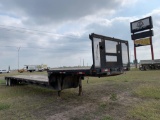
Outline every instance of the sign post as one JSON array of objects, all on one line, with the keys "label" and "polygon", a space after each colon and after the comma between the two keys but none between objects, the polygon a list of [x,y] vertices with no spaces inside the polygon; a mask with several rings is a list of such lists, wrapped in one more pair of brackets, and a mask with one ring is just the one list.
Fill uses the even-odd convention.
[{"label": "sign post", "polygon": [[137,67],[137,61],[136,50],[135,43],[134,46],[134,54],[135,58],[134,62],[136,69]]},{"label": "sign post", "polygon": [[151,50],[152,58],[152,60],[154,60],[154,56],[153,47],[152,41],[152,37],[150,37]]},{"label": "sign post", "polygon": [[[142,46],[149,45],[151,46],[151,50],[152,60],[154,60],[154,55],[152,42],[153,30],[151,30],[153,27],[152,18],[150,17],[152,16],[148,17],[135,21],[130,23],[131,33],[132,33],[131,37],[134,42],[134,48],[135,64],[136,69],[137,67],[137,60],[136,51],[136,47]],[[146,31],[147,30],[149,31]],[[142,39],[143,38],[145,39]]]}]

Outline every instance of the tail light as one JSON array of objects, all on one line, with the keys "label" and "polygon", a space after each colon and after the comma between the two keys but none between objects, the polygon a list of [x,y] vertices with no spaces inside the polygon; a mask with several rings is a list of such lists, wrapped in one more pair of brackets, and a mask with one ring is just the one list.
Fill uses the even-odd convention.
[{"label": "tail light", "polygon": [[79,72],[76,74],[85,74],[85,72]]},{"label": "tail light", "polygon": [[61,74],[66,74],[66,72],[58,72]]},{"label": "tail light", "polygon": [[102,72],[110,72],[110,69],[102,69]]}]

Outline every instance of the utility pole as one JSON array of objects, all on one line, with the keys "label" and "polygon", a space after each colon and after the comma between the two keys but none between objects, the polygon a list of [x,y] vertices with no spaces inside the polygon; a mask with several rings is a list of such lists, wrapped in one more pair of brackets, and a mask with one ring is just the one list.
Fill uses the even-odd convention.
[{"label": "utility pole", "polygon": [[84,58],[83,60],[83,68],[84,66]]},{"label": "utility pole", "polygon": [[81,66],[81,56],[80,58],[80,68]]},{"label": "utility pole", "polygon": [[19,55],[20,47],[18,47],[18,71],[19,69]]}]

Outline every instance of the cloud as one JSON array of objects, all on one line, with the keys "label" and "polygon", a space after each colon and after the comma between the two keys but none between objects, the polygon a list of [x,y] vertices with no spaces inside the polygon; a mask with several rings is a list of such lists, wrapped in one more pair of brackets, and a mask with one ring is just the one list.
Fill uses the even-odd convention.
[{"label": "cloud", "polygon": [[[105,13],[109,13],[111,11],[116,10],[120,7],[126,5],[131,2],[127,2],[126,0],[120,1],[122,0],[115,0],[109,1],[103,0],[99,1],[95,0],[77,1],[73,0],[68,0],[64,2],[56,0],[45,0],[47,1],[41,0],[27,1],[17,0],[11,1],[13,0],[1,0],[1,11],[2,11],[7,14],[20,18],[26,18],[23,22],[27,24],[38,25],[36,24],[42,25],[44,24],[61,23],[63,22],[76,20],[84,17],[90,15],[100,14],[101,15]],[[7,13],[6,11],[7,9]]]},{"label": "cloud", "polygon": [[[157,44],[159,44],[158,38],[160,38],[158,31],[160,25],[159,20],[159,11],[160,10],[156,9],[147,14],[143,15],[136,16],[136,14],[126,16],[126,14],[120,14],[120,11],[125,11],[121,13],[126,13],[126,11],[129,11],[129,6],[135,7],[133,6],[139,2],[136,0],[131,1],[123,0],[117,0],[109,1],[103,0],[99,1],[95,0],[80,1],[68,0],[67,1],[49,0],[44,1],[44,0],[25,1],[19,0],[1,0],[0,5],[0,18],[1,20],[0,25],[5,25],[0,27],[0,44],[3,46],[16,46],[14,47],[1,47],[0,55],[2,56],[0,59],[4,63],[12,66],[12,68],[17,68],[17,48],[21,46],[20,53],[20,64],[22,68],[26,64],[47,64],[52,67],[59,66],[70,66],[79,65],[84,58],[85,63],[92,66],[92,58],[91,43],[88,36],[91,33],[95,33],[117,38],[129,41],[131,54],[133,57],[133,42],[130,36],[130,22],[141,18],[145,16],[152,15],[154,22],[154,26],[155,35],[153,39],[156,53],[157,54],[158,47]],[[145,58],[145,50],[140,50],[138,58],[139,59]]]}]

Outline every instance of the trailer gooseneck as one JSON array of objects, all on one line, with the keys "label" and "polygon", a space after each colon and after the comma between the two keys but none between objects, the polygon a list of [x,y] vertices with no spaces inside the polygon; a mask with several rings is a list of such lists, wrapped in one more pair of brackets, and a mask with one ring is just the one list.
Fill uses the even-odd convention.
[{"label": "trailer gooseneck", "polygon": [[15,85],[19,83],[23,83],[34,84],[46,87],[52,88],[58,91],[58,96],[60,96],[61,90],[69,88],[75,88],[79,86],[79,95],[83,94],[82,93],[82,80],[83,80],[85,76],[91,76],[100,77],[123,74],[122,73],[124,68],[128,68],[129,70],[129,52],[128,41],[118,39],[105,36],[92,33],[89,37],[91,41],[92,45],[92,47],[93,65],[91,67],[69,68],[58,68],[50,69],[46,72],[48,72],[48,78],[47,76],[33,75],[27,76],[29,75],[20,75],[8,77],[5,77],[6,83],[7,86]]}]

